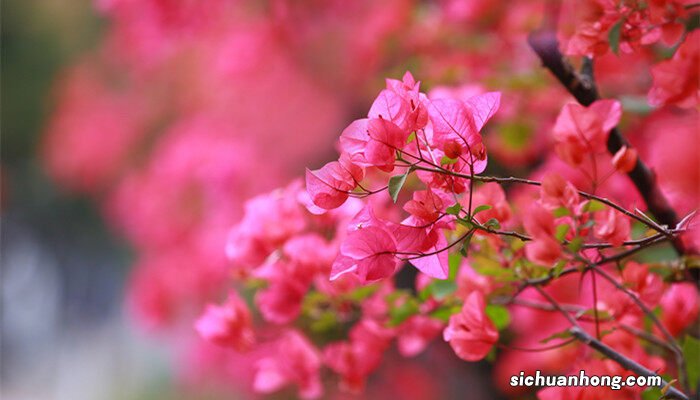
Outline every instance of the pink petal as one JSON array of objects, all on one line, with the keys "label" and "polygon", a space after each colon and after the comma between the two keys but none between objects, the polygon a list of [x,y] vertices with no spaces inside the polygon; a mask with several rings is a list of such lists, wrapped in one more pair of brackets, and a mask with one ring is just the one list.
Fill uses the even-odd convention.
[{"label": "pink petal", "polygon": [[426,275],[438,279],[447,279],[449,273],[448,254],[447,250],[438,251],[443,249],[447,246],[447,241],[443,234],[438,234],[438,239],[436,244],[428,249],[425,253],[430,253],[440,251],[438,253],[410,260],[410,263]]},{"label": "pink petal", "polygon": [[401,125],[405,121],[409,108],[409,107],[405,100],[392,90],[383,89],[373,103],[368,113],[368,117],[374,119],[379,119],[379,118],[390,121],[397,125]]},{"label": "pink petal", "polygon": [[357,269],[357,264],[355,260],[349,257],[341,255],[338,256],[332,265],[330,279],[332,281],[337,279],[343,275],[349,273],[354,273]]},{"label": "pink petal", "polygon": [[471,111],[473,118],[476,130],[480,131],[486,123],[496,112],[499,108],[500,104],[501,92],[489,92],[469,98],[465,103],[466,107]]}]

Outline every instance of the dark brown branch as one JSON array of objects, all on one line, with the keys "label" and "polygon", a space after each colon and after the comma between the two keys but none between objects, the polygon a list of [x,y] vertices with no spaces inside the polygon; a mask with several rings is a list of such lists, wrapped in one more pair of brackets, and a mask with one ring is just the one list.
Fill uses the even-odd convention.
[{"label": "dark brown branch", "polygon": [[[602,342],[596,339],[578,326],[574,326],[569,331],[575,338],[617,363],[624,368],[641,376],[651,377],[659,375],[613,349]],[[666,397],[669,398],[688,400],[688,396],[669,384],[670,383],[662,378],[662,387],[667,387]]]},{"label": "dark brown branch", "polygon": [[[593,337],[584,330],[578,323],[575,318],[565,311],[557,301],[548,293],[535,284],[534,288],[555,308],[570,322],[572,326],[569,331],[573,337],[612,360],[625,369],[641,376],[651,377],[660,375],[650,370],[633,360],[627,357],[608,346],[601,341]],[[667,389],[665,397],[674,399],[689,400],[688,396],[673,386],[661,377],[661,386]]]},{"label": "dark brown branch", "polygon": [[[533,32],[528,38],[528,43],[539,57],[546,68],[562,83],[569,93],[573,95],[580,104],[587,106],[600,98],[599,94],[594,81],[591,76],[578,74],[560,51],[555,33],[550,31]],[[675,228],[678,223],[678,217],[657,185],[655,175],[643,161],[638,158],[635,167],[628,175],[643,198],[650,212],[662,225],[666,225],[670,228]],[[616,127],[609,134],[607,145],[609,153],[614,154],[624,146],[629,146],[629,144]],[[684,250],[677,240],[674,246],[682,254]]]},{"label": "dark brown branch", "polygon": [[686,389],[688,380],[687,375],[687,368],[683,352],[679,345],[673,336],[661,322],[649,307],[639,299],[637,295],[624,286],[605,271],[597,266],[591,265],[592,270],[610,283],[618,290],[626,294],[644,313],[660,331],[667,341],[674,354],[678,369],[680,385]]}]

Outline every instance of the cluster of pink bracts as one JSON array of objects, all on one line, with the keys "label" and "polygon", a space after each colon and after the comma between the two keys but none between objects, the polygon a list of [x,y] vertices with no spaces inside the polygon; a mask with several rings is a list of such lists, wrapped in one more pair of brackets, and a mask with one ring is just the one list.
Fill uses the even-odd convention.
[{"label": "cluster of pink bracts", "polygon": [[[255,392],[268,393],[296,385],[301,397],[315,398],[339,388],[358,393],[396,348],[406,358],[423,353],[429,343],[448,343],[459,360],[495,359],[496,386],[515,397],[523,390],[506,385],[509,376],[521,372],[565,373],[569,370],[608,375],[627,373],[618,365],[566,336],[571,322],[552,307],[551,298],[600,341],[650,369],[681,377],[678,363],[642,336],[693,344],[686,332],[698,315],[698,293],[691,283],[677,282],[684,259],[647,259],[643,250],[663,234],[634,209],[646,206],[626,175],[640,159],[650,165],[660,190],[685,223],[665,228],[688,248],[700,248],[700,237],[692,214],[700,202],[700,160],[697,156],[700,35],[691,22],[700,7],[692,0],[547,0],[331,1],[327,2],[195,0],[100,0],[97,7],[110,22],[103,45],[63,75],[41,153],[50,176],[64,187],[90,195],[103,209],[106,218],[137,250],[126,299],[141,322],[176,336],[175,348],[188,354],[184,375],[222,371],[224,381],[238,387],[250,376]],[[595,82],[605,98],[584,108],[540,69],[541,62],[527,46],[526,35],[555,21],[561,51],[577,64],[582,56],[592,57]],[[354,110],[372,103],[366,116],[347,125],[337,144],[339,158],[276,191],[245,199],[284,182],[333,143],[332,135]],[[569,393],[552,387],[537,393],[544,400],[611,396],[607,388],[587,388]],[[409,72],[400,80],[391,79],[371,103],[376,78],[410,66],[424,78],[425,94]],[[613,155],[606,150],[610,131],[616,125],[631,143]],[[498,173],[528,176],[528,180],[484,176],[487,166]],[[614,397],[637,399],[640,388],[624,388]],[[606,261],[637,248],[641,257]],[[659,316],[653,325],[638,302]]]},{"label": "cluster of pink bracts", "polygon": [[[592,330],[611,331],[602,340],[655,371],[666,368],[664,359],[647,352],[632,331],[643,329],[644,315],[612,282],[598,282],[597,292],[571,290],[571,284],[590,285],[593,278],[581,266],[596,264],[604,271],[613,271],[614,263],[603,260],[632,243],[631,217],[623,209],[599,203],[554,172],[545,175],[539,189],[515,206],[525,211],[520,222],[515,219],[505,193],[499,182],[478,183],[486,166],[486,150],[479,132],[499,108],[500,93],[487,93],[464,98],[425,95],[409,72],[400,81],[391,79],[373,102],[367,118],[354,121],[340,135],[340,158],[306,174],[306,191],[297,181],[285,188],[248,200],[244,219],[233,229],[226,249],[239,287],[252,298],[264,324],[254,324],[246,302],[234,292],[222,306],[209,305],[195,326],[204,339],[245,352],[260,345],[277,349],[273,354],[262,352],[255,364],[254,389],[266,393],[294,383],[301,397],[312,398],[322,395],[320,372],[323,365],[340,376],[340,388],[360,392],[394,338],[402,355],[415,356],[436,338],[442,337],[462,360],[477,361],[487,356],[499,340],[499,330],[509,325],[497,300],[512,295],[512,314],[527,316],[510,326],[520,334],[516,348],[536,349],[538,340],[560,343],[535,364],[547,371],[557,368],[556,360],[573,356],[581,368],[599,373],[624,373],[618,365],[600,362],[591,350],[556,337],[566,330],[567,319],[543,310],[544,298],[531,287],[516,291],[514,284],[580,266],[542,290],[580,312],[595,310],[596,318],[581,319],[581,324]],[[577,167],[585,154],[596,158],[604,153],[608,133],[621,119],[620,103],[606,100],[584,107],[573,104],[565,106],[554,128],[555,148],[566,162]],[[647,266],[629,261],[614,282],[629,287],[649,308],[661,303],[664,329],[678,334],[697,318],[699,298],[692,284],[667,284]],[[399,290],[392,278],[409,263],[419,271],[412,291]],[[326,342],[320,350],[299,329],[312,336],[340,332],[345,340]],[[610,173],[625,172],[620,163],[608,158]],[[506,370],[528,367],[510,357]],[[550,389],[542,391],[543,399],[565,395]],[[516,227],[522,224],[525,233],[502,230],[501,226]],[[536,332],[524,328],[535,323],[541,324]],[[405,217],[393,203],[402,203]],[[629,396],[642,389],[629,388]],[[682,297],[683,309],[675,307]]]}]

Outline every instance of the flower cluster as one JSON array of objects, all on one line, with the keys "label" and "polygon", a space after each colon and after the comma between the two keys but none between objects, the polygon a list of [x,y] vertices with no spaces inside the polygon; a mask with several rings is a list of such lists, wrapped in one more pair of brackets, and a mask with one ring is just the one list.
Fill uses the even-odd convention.
[{"label": "flower cluster", "polygon": [[[502,343],[498,373],[535,369],[565,373],[560,360],[572,356],[585,371],[620,375],[625,369],[618,364],[600,361],[593,350],[572,340],[571,323],[649,369],[657,371],[668,369],[667,361],[640,344],[640,339],[658,335],[671,342],[699,316],[700,298],[689,283],[668,284],[646,264],[625,258],[676,233],[660,227],[642,213],[633,213],[607,199],[582,191],[555,172],[548,172],[541,181],[483,176],[487,161],[481,131],[499,107],[499,93],[478,94],[463,100],[454,97],[425,95],[409,72],[401,81],[390,79],[371,105],[367,118],[354,121],[342,132],[338,145],[340,157],[317,170],[307,170],[305,191],[297,181],[286,188],[248,200],[245,216],[230,234],[227,251],[239,289],[251,295],[263,321],[255,327],[245,303],[234,293],[221,306],[209,305],[196,326],[203,338],[235,349],[271,345],[265,341],[252,345],[252,330],[267,338],[269,330],[283,330],[273,341],[283,355],[257,357],[254,390],[265,393],[295,383],[301,397],[312,398],[322,395],[319,378],[322,365],[339,376],[341,390],[361,391],[394,339],[402,356],[419,355],[430,342],[441,337],[461,360],[478,361],[494,353],[504,328],[519,333],[513,343]],[[580,166],[586,154],[594,159],[603,153],[609,132],[621,119],[621,107],[617,101],[602,100],[589,106],[565,105],[553,129],[556,151],[569,166]],[[502,183],[507,181],[538,188],[523,207],[522,219],[515,217]],[[609,163],[610,174],[627,172],[637,158],[621,152]],[[418,271],[410,291],[395,286],[410,263]],[[339,333],[345,340],[311,344],[320,333],[332,336]],[[645,320],[655,305],[661,304],[661,316],[647,328]],[[523,350],[549,353],[536,360],[513,355]],[[564,393],[550,389],[540,392],[542,398],[564,398]],[[680,295],[688,302],[681,314],[675,305]],[[641,237],[632,230],[644,228]],[[297,329],[301,325],[311,340]],[[577,286],[593,290],[571,290]],[[636,397],[640,389],[627,394]]]},{"label": "flower cluster", "polygon": [[395,201],[409,174],[414,170],[420,170],[418,175],[426,188],[413,193],[412,199],[405,203],[404,210],[410,215],[398,224],[378,218],[371,207],[366,207],[349,229],[348,237],[341,248],[341,256],[335,259],[331,279],[347,273],[354,273],[364,282],[382,279],[393,275],[401,254],[423,273],[434,278],[445,279],[448,275],[447,256],[441,250],[446,244],[442,230],[453,228],[454,216],[449,216],[446,209],[455,203],[454,196],[466,192],[468,184],[465,178],[431,172],[432,167],[444,168],[455,174],[471,174],[483,172],[487,161],[485,148],[480,132],[485,123],[492,117],[499,107],[500,93],[488,93],[474,96],[465,101],[452,98],[429,99],[424,93],[419,92],[419,83],[407,72],[402,81],[387,79],[387,88],[381,92],[372,104],[367,118],[354,121],[342,133],[339,143],[341,154],[339,161],[330,162],[317,171],[306,170],[307,188],[314,204],[320,208],[331,209],[343,203],[358,185],[364,194],[370,195],[374,192],[361,187],[360,183],[367,167],[390,173],[398,167],[402,172],[390,178],[387,188]]},{"label": "flower cluster", "polygon": [[648,45],[660,41],[669,46],[676,44],[685,32],[685,22],[689,14],[686,8],[686,1],[680,0],[629,1],[623,0],[586,0],[584,1],[564,1],[561,13],[560,32],[565,52],[570,55],[578,55],[599,56],[604,54],[611,48],[629,53],[635,51],[642,45]]},{"label": "flower cluster", "polygon": [[559,26],[559,37],[562,43],[563,50],[567,55],[597,57],[604,56],[611,48],[614,53],[641,53],[641,46],[648,46],[660,42],[668,46],[678,46],[671,59],[657,63],[652,69],[654,83],[648,93],[649,103],[655,106],[673,104],[683,107],[695,107],[698,103],[698,74],[697,67],[700,54],[698,32],[686,30],[691,24],[691,10],[699,6],[694,2],[679,0],[630,1],[605,0],[563,1]]},{"label": "flower cluster", "polygon": [[[360,200],[352,199],[332,211],[322,212],[312,204],[306,192],[297,181],[285,188],[255,197],[246,203],[246,212],[241,222],[232,229],[226,252],[235,268],[233,274],[241,292],[251,295],[262,321],[255,328],[248,306],[232,288],[227,300],[220,305],[209,305],[195,325],[202,338],[241,351],[256,352],[253,390],[265,393],[290,385],[297,385],[301,398],[315,398],[324,393],[320,384],[320,368],[325,366],[339,375],[343,389],[361,391],[365,380],[379,365],[392,340],[398,338],[405,355],[415,355],[424,349],[430,339],[438,335],[443,324],[438,321],[416,318],[401,325],[390,324],[390,305],[384,298],[395,290],[391,281],[365,288],[357,275],[347,274],[330,281],[334,259],[339,256],[340,249],[351,237],[346,228],[361,210]],[[329,342],[321,350],[294,326],[302,325],[311,336],[335,335],[348,336],[348,341]]]},{"label": "flower cluster", "polygon": [[[103,45],[61,76],[41,152],[48,174],[63,187],[92,196],[110,224],[137,250],[126,299],[142,323],[176,337],[173,347],[189,354],[183,369],[192,375],[219,372],[227,384],[261,393],[294,390],[303,398],[333,397],[335,389],[384,397],[403,388],[376,389],[369,378],[375,374],[415,375],[403,360],[392,364],[393,357],[433,357],[435,368],[484,359],[494,361],[497,387],[515,397],[523,393],[507,385],[509,375],[536,370],[559,374],[584,368],[589,374],[624,374],[627,367],[602,356],[585,342],[597,341],[645,368],[679,380],[675,387],[691,390],[695,339],[687,334],[698,315],[698,291],[688,280],[700,239],[694,212],[700,202],[698,103],[699,40],[695,22],[698,4],[677,0],[595,0],[552,2],[544,0],[415,2],[411,0],[307,2],[100,0],[97,7],[110,22]],[[553,83],[528,45],[525,36],[557,20],[561,51],[584,65],[566,88]],[[339,157],[282,188],[268,191],[300,173],[303,164],[321,160],[336,138]],[[408,72],[376,94],[376,79],[408,68],[423,77],[422,84]],[[582,105],[566,94],[592,88],[598,100]],[[569,392],[550,388],[537,393],[541,399],[569,399]],[[678,215],[673,223],[662,222],[653,211],[660,204]],[[420,392],[437,398],[435,374],[415,382],[433,382]],[[639,390],[624,389],[615,398],[639,398]],[[644,174],[650,177],[646,188],[634,180]],[[610,395],[605,389],[572,395]]]}]

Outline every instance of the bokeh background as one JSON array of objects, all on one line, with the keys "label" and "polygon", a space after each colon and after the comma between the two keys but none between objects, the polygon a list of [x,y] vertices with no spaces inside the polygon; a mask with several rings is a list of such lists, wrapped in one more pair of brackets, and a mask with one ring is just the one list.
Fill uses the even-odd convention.
[{"label": "bokeh background", "polygon": [[[209,251],[223,253],[225,231],[238,216],[244,199],[302,174],[305,166],[317,167],[334,156],[333,142],[347,122],[363,114],[386,75],[399,77],[406,69],[418,66],[409,49],[396,45],[398,34],[409,34],[402,24],[412,19],[408,1],[391,1],[378,8],[365,1],[345,15],[340,2],[302,4],[297,10],[258,11],[256,2],[248,2],[227,33],[188,44],[187,32],[180,43],[183,55],[159,55],[162,49],[146,48],[156,32],[134,32],[142,21],[129,12],[149,12],[149,8],[129,10],[129,2],[94,2],[86,0],[9,0],[3,2],[2,47],[2,317],[0,397],[10,399],[81,399],[230,398],[230,390],[200,377],[194,377],[187,367],[188,349],[195,338],[190,321],[202,299],[183,298],[193,303],[188,322],[180,325],[148,297],[162,282],[139,284],[138,270],[151,271],[150,264],[170,264],[150,254],[166,252],[157,233],[141,233],[138,226],[161,223],[146,210],[153,193],[136,200],[129,189],[115,189],[115,175],[126,181],[149,169],[146,156],[108,172],[122,143],[109,138],[125,137],[139,129],[149,139],[130,145],[129,153],[158,154],[158,137],[177,136],[169,130],[195,131],[189,137],[207,136],[204,130],[235,130],[236,144],[217,161],[229,158],[235,167],[226,206],[232,210],[216,228],[220,238],[203,240]],[[427,397],[434,385],[421,362],[400,362],[394,354],[390,373],[374,380],[406,380],[414,383],[403,387],[407,396]],[[457,364],[462,374],[445,377],[458,393],[466,386],[491,392],[487,367]],[[199,56],[208,61],[217,60],[230,81],[199,82],[197,61]],[[148,127],[133,128],[133,116],[144,110],[159,114],[146,116]],[[156,200],[152,207],[176,214],[184,208]],[[155,182],[183,184],[167,172],[144,185]],[[142,218],[129,225],[119,223],[132,210]],[[304,28],[297,36],[284,37],[291,26]],[[174,157],[175,170],[189,161]],[[139,244],[154,239],[156,251]],[[204,145],[201,157],[208,158],[211,149]],[[191,235],[176,244],[192,244]],[[198,54],[223,49],[224,54]],[[220,86],[235,85],[233,90],[219,90]],[[165,102],[165,111],[152,103]]]},{"label": "bokeh background", "polygon": [[170,380],[168,354],[157,341],[149,340],[138,330],[132,329],[122,307],[125,281],[132,256],[128,246],[108,230],[95,206],[87,199],[61,189],[48,178],[38,159],[37,149],[49,115],[54,106],[50,95],[58,73],[80,55],[98,44],[106,23],[95,11],[90,1],[40,0],[36,1],[8,0],[2,4],[2,238],[2,316],[0,350],[2,355],[0,397],[11,399],[147,398],[149,392],[166,393]]},{"label": "bokeh background", "polygon": [[[399,78],[409,69],[422,83],[422,89],[462,96],[493,90],[503,91],[501,108],[484,132],[489,154],[489,173],[539,177],[546,170],[558,170],[585,190],[586,179],[554,157],[550,132],[557,115],[569,97],[540,66],[525,41],[526,35],[558,15],[557,1],[523,0],[496,2],[489,0],[356,0],[248,0],[4,0],[2,6],[1,231],[2,305],[0,395],[3,399],[152,399],[251,398],[249,391],[236,391],[236,375],[251,366],[204,345],[191,326],[206,302],[218,302],[230,282],[224,249],[230,227],[240,218],[245,200],[303,175],[305,166],[315,169],[338,156],[333,144],[347,123],[364,115],[387,77]],[[649,64],[671,53],[663,48],[596,58],[596,75],[604,96],[620,98],[627,113],[637,117],[622,123],[642,155],[664,168],[658,176],[679,194],[672,200],[681,211],[697,205],[699,176],[680,172],[698,159],[691,150],[698,147],[696,116],[649,107],[645,99],[652,81]],[[406,361],[391,353],[368,388],[367,398],[455,398],[468,391],[474,398],[497,399],[490,363],[461,363],[444,343],[436,343],[422,356]],[[622,175],[614,174],[599,189],[626,204],[640,204],[637,194]],[[679,137],[671,141],[685,156],[673,150],[654,158],[655,138],[666,129]],[[507,354],[495,378],[505,382],[509,359]],[[277,397],[294,398],[293,390]]]}]

